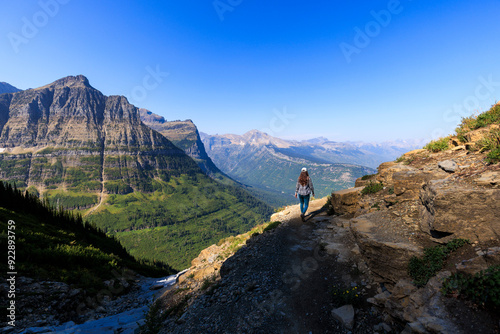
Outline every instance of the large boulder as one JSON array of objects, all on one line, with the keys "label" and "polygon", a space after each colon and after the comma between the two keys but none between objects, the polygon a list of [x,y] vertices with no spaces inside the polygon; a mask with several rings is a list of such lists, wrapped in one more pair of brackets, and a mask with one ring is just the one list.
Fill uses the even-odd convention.
[{"label": "large boulder", "polygon": [[337,320],[346,328],[350,330],[352,330],[354,325],[354,321],[355,311],[352,305],[345,305],[341,307],[333,310],[332,311],[332,316]]},{"label": "large boulder", "polygon": [[335,213],[345,215],[354,215],[359,208],[360,208],[359,201],[361,197],[361,191],[364,187],[357,187],[333,192],[331,198],[331,202],[334,209]]},{"label": "large boulder", "polygon": [[453,173],[458,170],[458,166],[456,162],[452,160],[445,160],[438,163],[438,167],[445,171],[449,173]]},{"label": "large boulder", "polygon": [[401,168],[393,173],[392,177],[392,181],[394,185],[394,192],[400,200],[404,199],[409,200],[414,199],[418,199],[421,189],[428,181],[447,177],[447,173],[441,170],[427,171],[422,171],[418,169],[405,166],[407,168]]},{"label": "large boulder", "polygon": [[397,171],[401,168],[405,168],[408,166],[404,166],[395,162],[386,162],[379,165],[377,174],[376,179],[378,182],[382,182],[384,185],[391,184],[392,184],[392,174],[396,171]]},{"label": "large boulder", "polygon": [[447,242],[452,239],[457,238],[465,238],[473,241],[486,242],[492,240],[498,240],[500,235],[500,189],[492,189],[478,188],[462,184],[458,185],[450,181],[444,180],[433,180],[424,185],[423,189],[420,195],[420,199],[423,206],[421,212],[422,218],[420,226],[421,230],[436,238],[440,238],[442,242]]},{"label": "large boulder", "polygon": [[418,245],[408,240],[404,233],[394,233],[394,230],[400,228],[396,226],[397,222],[385,216],[384,212],[374,212],[352,219],[350,227],[359,248],[371,271],[378,276],[381,281],[391,284],[395,284],[399,279],[407,277],[407,267],[409,259],[413,256],[421,256],[424,250]]}]

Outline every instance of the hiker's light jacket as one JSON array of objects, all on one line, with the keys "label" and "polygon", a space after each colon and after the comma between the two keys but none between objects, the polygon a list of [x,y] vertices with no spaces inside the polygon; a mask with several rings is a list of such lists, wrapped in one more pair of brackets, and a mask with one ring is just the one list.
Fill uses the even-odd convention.
[{"label": "hiker's light jacket", "polygon": [[296,189],[296,193],[303,196],[306,196],[312,193],[314,193],[314,189],[312,181],[310,177],[308,177],[308,181],[306,185],[301,185],[298,180],[297,182]]}]

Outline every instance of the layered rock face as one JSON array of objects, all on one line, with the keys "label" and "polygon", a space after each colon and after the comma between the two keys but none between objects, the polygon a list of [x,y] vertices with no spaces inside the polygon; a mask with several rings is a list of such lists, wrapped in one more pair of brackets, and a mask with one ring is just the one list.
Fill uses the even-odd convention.
[{"label": "layered rock face", "polygon": [[0,178],[15,181],[21,187],[33,186],[41,191],[63,187],[75,191],[105,191],[111,193],[126,193],[135,189],[148,191],[145,180],[157,178],[167,180],[172,175],[197,170],[196,165],[179,149],[160,134],[144,125],[141,121],[139,111],[122,96],[106,96],[92,87],[84,76],[69,76],[42,87],[0,96],[0,145],[4,154],[0,155]]},{"label": "layered rock face", "polygon": [[139,109],[141,120],[149,127],[157,131],[167,138],[180,149],[184,150],[185,153],[197,162],[199,167],[208,175],[215,178],[220,178],[224,176],[207,154],[196,125],[191,120],[179,121],[181,120],[171,121],[164,120],[164,118],[145,109]]},{"label": "layered rock face", "polygon": [[456,238],[465,238],[471,240],[482,242],[495,241],[500,239],[500,189],[486,189],[478,187],[466,187],[444,180],[436,180],[425,184],[420,194],[420,199],[423,206],[422,211],[422,219],[420,225],[422,230],[431,235],[444,234],[449,235],[442,240],[446,241]]}]

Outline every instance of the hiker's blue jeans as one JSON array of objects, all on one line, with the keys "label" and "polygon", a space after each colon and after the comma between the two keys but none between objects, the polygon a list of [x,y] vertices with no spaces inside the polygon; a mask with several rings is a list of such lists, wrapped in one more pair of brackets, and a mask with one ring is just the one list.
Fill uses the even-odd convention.
[{"label": "hiker's blue jeans", "polygon": [[310,197],[310,195],[300,195],[299,193],[298,198],[299,196],[300,206],[300,210],[302,214],[305,214],[308,208],[309,201]]}]

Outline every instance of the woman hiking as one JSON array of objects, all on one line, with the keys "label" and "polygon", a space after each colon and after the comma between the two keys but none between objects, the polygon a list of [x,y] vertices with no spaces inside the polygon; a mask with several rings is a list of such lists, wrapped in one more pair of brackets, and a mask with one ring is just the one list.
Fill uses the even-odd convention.
[{"label": "woman hiking", "polygon": [[299,197],[300,202],[300,206],[301,216],[302,221],[305,221],[305,214],[308,208],[310,197],[311,192],[314,198],[314,189],[312,181],[310,177],[306,168],[304,167],[301,171],[296,186],[295,198]]}]

